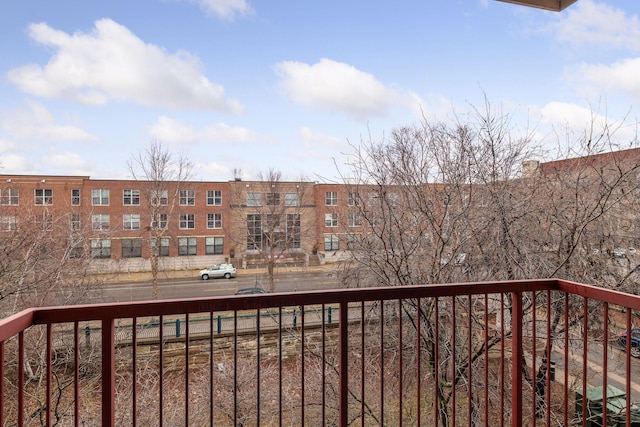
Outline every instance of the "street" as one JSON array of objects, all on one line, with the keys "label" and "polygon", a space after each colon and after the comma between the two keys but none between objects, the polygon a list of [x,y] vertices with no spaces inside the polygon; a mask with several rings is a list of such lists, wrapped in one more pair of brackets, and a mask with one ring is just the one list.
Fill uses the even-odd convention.
[{"label": "street", "polygon": [[[267,274],[260,271],[253,274],[244,271],[236,277],[231,279],[217,279],[201,280],[195,272],[194,277],[188,278],[164,279],[159,281],[158,295],[159,299],[193,298],[214,296],[233,295],[238,289],[256,287],[268,290],[269,280]],[[313,270],[309,271],[300,271],[278,272],[275,276],[275,292],[290,292],[323,289],[332,289],[338,287],[338,280],[334,271]],[[104,289],[96,293],[86,302],[91,303],[138,301],[150,300],[152,293],[151,283],[147,280],[104,284]]]}]

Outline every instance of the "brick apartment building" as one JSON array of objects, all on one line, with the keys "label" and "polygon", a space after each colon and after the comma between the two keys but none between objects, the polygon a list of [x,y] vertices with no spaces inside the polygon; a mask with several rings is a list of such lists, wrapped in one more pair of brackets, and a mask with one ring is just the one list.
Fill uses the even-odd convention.
[{"label": "brick apartment building", "polygon": [[[362,225],[346,212],[350,197],[343,186],[335,184],[317,184],[310,182],[267,182],[251,181],[205,182],[198,181],[162,183],[162,189],[154,188],[152,183],[135,180],[114,180],[92,179],[88,176],[0,175],[0,233],[6,234],[18,231],[18,224],[47,229],[65,239],[76,240],[73,256],[90,256],[95,270],[128,272],[149,270],[150,249],[159,241],[158,251],[162,269],[194,269],[221,262],[230,262],[245,268],[260,265],[265,257],[277,255],[281,264],[306,265],[323,262],[325,252],[330,259],[338,259],[340,250],[345,249],[344,224],[357,231]],[[273,244],[276,238],[283,245]]]},{"label": "brick apartment building", "polygon": [[[98,271],[117,271],[124,272],[149,271],[151,249],[157,247],[161,269],[195,269],[222,262],[231,262],[241,269],[264,265],[267,259],[277,258],[279,264],[309,265],[339,261],[346,257],[351,243],[361,238],[366,229],[361,216],[363,206],[370,206],[378,190],[372,186],[305,182],[255,181],[204,182],[198,181],[161,183],[160,187],[144,181],[92,179],[86,176],[0,175],[0,234],[6,235],[30,229],[49,230],[65,242],[73,242],[71,256],[91,258],[92,268]],[[621,162],[640,162],[640,148],[546,163],[524,162],[522,170],[522,177],[530,177],[540,174],[570,173],[586,164],[594,170],[615,166]],[[394,190],[390,188],[384,191],[392,198]]]}]

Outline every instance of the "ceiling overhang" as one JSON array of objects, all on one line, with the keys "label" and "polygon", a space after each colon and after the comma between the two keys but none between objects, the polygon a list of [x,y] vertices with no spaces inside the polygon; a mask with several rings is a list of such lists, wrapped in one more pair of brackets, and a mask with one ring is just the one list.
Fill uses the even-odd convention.
[{"label": "ceiling overhang", "polygon": [[527,6],[553,11],[561,11],[568,7],[572,4],[578,0],[498,0],[500,1]]}]

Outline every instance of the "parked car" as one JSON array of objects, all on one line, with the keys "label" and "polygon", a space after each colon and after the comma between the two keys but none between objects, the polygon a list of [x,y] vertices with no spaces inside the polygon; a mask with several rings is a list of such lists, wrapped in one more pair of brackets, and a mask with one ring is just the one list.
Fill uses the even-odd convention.
[{"label": "parked car", "polygon": [[[635,328],[631,330],[631,347],[630,352],[632,356],[636,358],[640,358],[640,328]],[[626,348],[627,342],[627,331],[623,331],[618,338],[618,343],[624,348]]]},{"label": "parked car", "polygon": [[229,279],[236,276],[236,268],[231,264],[218,264],[206,269],[200,270],[199,275],[202,280],[207,280],[210,278],[221,278],[223,277]]},{"label": "parked car", "polygon": [[263,294],[267,292],[264,289],[255,287],[253,288],[247,288],[239,289],[236,293],[236,295],[240,295],[259,294]]}]

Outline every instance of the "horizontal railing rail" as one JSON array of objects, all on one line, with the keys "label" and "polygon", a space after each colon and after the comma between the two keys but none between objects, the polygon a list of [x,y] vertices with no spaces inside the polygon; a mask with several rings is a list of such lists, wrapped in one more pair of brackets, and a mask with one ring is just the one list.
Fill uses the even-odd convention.
[{"label": "horizontal railing rail", "polygon": [[628,425],[640,415],[632,404],[640,400],[634,379],[640,370],[632,354],[640,356],[640,335],[624,335],[640,324],[640,297],[620,292],[561,280],[525,280],[517,281],[370,288],[55,307],[31,308],[0,321],[0,425],[277,425],[536,425],[603,424]]}]

